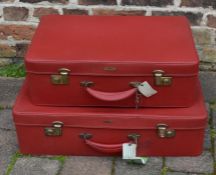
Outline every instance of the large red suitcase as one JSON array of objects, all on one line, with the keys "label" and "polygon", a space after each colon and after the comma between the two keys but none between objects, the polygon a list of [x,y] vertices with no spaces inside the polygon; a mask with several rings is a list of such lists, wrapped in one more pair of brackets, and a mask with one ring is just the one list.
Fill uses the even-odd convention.
[{"label": "large red suitcase", "polygon": [[[37,105],[66,106],[102,106],[133,107],[136,105],[148,107],[188,107],[193,105],[196,101],[198,74],[198,58],[194,44],[189,24],[185,17],[156,17],[126,16],[64,16],[52,15],[43,17],[36,32],[26,56],[25,60],[29,82],[29,87],[28,92],[33,103]],[[139,83],[147,81],[158,93],[148,98],[142,95],[136,94],[136,87]]]},{"label": "large red suitcase", "polygon": [[91,156],[114,155],[121,155],[122,143],[133,142],[138,142],[137,152],[137,156],[192,156],[200,154],[202,150],[204,131],[207,119],[207,115],[201,92],[197,93],[198,99],[192,107],[188,108],[143,108],[138,110],[129,108],[98,108],[76,107],[56,107],[34,106],[29,100],[26,92],[27,88],[26,83],[16,101],[13,111],[14,120],[16,127],[20,149],[21,153],[28,154],[34,154],[38,155],[42,154],[59,155],[57,154],[68,155],[87,155]]}]

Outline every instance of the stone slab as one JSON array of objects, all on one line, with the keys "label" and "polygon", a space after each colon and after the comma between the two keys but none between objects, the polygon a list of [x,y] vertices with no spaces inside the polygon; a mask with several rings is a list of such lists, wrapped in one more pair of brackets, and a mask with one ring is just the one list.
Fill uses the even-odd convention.
[{"label": "stone slab", "polygon": [[24,78],[10,78],[0,77],[0,107],[12,107],[16,98],[18,92],[23,82]]},{"label": "stone slab", "polygon": [[111,175],[112,167],[112,162],[113,158],[107,157],[84,157],[74,156],[72,157],[71,157],[67,160],[66,161],[64,166],[60,174],[63,175]]},{"label": "stone slab", "polygon": [[190,175],[187,173],[175,172],[167,172],[166,175]]},{"label": "stone slab", "polygon": [[10,162],[12,156],[17,150],[18,149],[16,137],[16,133],[13,131],[8,131],[0,129],[0,175],[5,175],[7,168]]},{"label": "stone slab", "polygon": [[0,129],[13,130],[15,130],[15,127],[13,121],[12,114],[12,110],[6,109],[4,110],[0,110]]},{"label": "stone slab", "polygon": [[128,164],[126,161],[119,158],[116,160],[115,167],[115,175],[159,175],[161,173],[162,163],[162,159],[160,158],[150,158],[147,163],[146,165],[142,165]]},{"label": "stone slab", "polygon": [[21,158],[18,158],[11,173],[11,175],[56,175],[58,172],[60,168],[60,162],[57,160],[52,160],[47,158],[29,157],[25,157]]},{"label": "stone slab", "polygon": [[200,72],[200,77],[202,88],[205,98],[205,100],[209,102],[210,101],[216,101],[216,72]]}]

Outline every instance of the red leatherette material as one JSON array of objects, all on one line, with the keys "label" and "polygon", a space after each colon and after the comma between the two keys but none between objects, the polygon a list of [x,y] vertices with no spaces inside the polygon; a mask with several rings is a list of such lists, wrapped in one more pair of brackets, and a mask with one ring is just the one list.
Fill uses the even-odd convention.
[{"label": "red leatherette material", "polygon": [[[204,102],[201,94],[200,87],[197,96],[198,99],[192,107],[188,108],[142,108],[137,110],[129,108],[117,108],[59,107],[36,106],[31,103],[27,95],[27,81],[17,98],[13,111],[14,120],[16,127],[21,153],[41,155],[39,154],[64,155],[89,155],[93,156],[112,155],[121,155],[121,149],[118,144],[132,142],[128,138],[129,134],[135,133],[140,135],[138,142],[138,149],[137,151],[139,156],[192,156],[201,154],[205,128],[207,120],[207,115]],[[44,128],[51,127],[53,121],[60,121],[64,123],[61,136],[45,136],[44,132]],[[168,124],[169,129],[176,129],[176,135],[171,138],[159,138],[156,127],[158,123]],[[78,136],[82,133],[88,133],[93,135],[89,140],[82,139]]]},{"label": "red leatherette material", "polygon": [[[93,90],[111,93],[126,91],[132,88],[128,85],[132,81],[148,81],[159,93],[149,98],[141,97],[140,106],[151,107],[188,107],[193,105],[196,101],[198,74],[198,65],[199,61],[194,44],[192,35],[189,23],[185,17],[153,17],[131,16],[92,16],[50,15],[42,18],[28,51],[25,60],[29,82],[29,91],[30,97],[33,103],[38,105],[71,106],[105,106],[128,107],[134,107],[135,96],[114,102],[106,101],[94,97],[86,91],[86,89],[80,86],[80,82],[86,80],[95,82]],[[51,85],[50,74],[58,74],[59,68],[65,68],[70,69],[70,80],[68,85]],[[173,82],[171,86],[155,86],[152,72],[155,70],[161,70],[165,71],[165,76],[173,76]]]}]

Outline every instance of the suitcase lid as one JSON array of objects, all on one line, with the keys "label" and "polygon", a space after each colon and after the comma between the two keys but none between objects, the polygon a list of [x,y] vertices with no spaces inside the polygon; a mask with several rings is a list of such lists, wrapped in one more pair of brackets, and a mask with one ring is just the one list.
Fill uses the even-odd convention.
[{"label": "suitcase lid", "polygon": [[194,44],[190,26],[186,18],[180,16],[176,17],[170,16],[165,16],[161,17],[157,16],[152,17],[140,16],[87,16],[55,15],[43,16],[34,36],[25,58],[27,72],[43,74],[57,73],[60,68],[67,68],[71,70],[71,75],[121,75],[126,76],[147,75],[151,75],[153,70],[163,70],[170,75],[197,75],[198,71],[198,56]]},{"label": "suitcase lid", "polygon": [[74,107],[54,107],[36,106],[31,103],[28,98],[27,93],[27,85],[25,84],[16,100],[15,105],[13,109],[13,114],[16,125],[31,126],[51,126],[53,121],[60,121],[64,123],[64,127],[93,128],[130,129],[155,129],[157,124],[165,123],[172,128],[177,129],[200,129],[206,127],[207,115],[201,92],[199,93],[199,97],[196,103],[192,107],[188,108],[141,108],[137,110],[134,108],[108,108]]}]

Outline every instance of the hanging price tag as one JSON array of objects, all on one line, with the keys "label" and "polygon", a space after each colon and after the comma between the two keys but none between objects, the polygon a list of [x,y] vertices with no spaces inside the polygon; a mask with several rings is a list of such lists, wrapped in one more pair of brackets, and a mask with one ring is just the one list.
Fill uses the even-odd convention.
[{"label": "hanging price tag", "polygon": [[157,93],[157,91],[151,87],[151,85],[146,81],[142,83],[137,87],[139,92],[146,97],[149,97]]},{"label": "hanging price tag", "polygon": [[136,158],[131,160],[127,160],[128,163],[133,164],[140,164],[145,165],[147,162],[149,158],[147,157],[136,157]]},{"label": "hanging price tag", "polygon": [[127,160],[129,164],[130,163],[137,164],[141,164],[145,165],[147,163],[148,159],[148,157],[138,157],[136,156],[137,152],[137,144],[133,143],[125,143],[121,146],[123,147],[122,158],[123,159]]},{"label": "hanging price tag", "polygon": [[136,151],[137,145],[133,143],[124,143],[123,146],[122,158],[125,159],[134,159],[136,156]]}]

